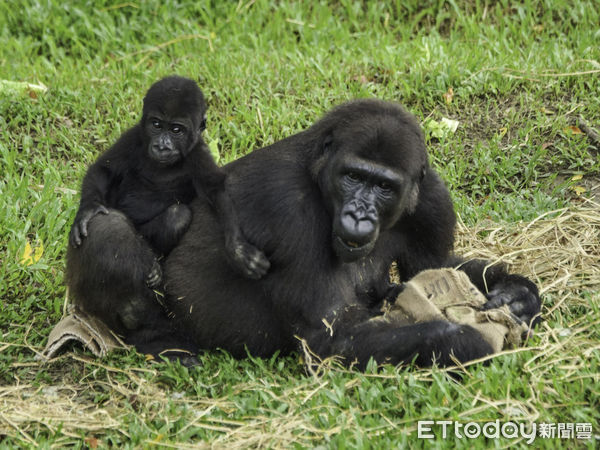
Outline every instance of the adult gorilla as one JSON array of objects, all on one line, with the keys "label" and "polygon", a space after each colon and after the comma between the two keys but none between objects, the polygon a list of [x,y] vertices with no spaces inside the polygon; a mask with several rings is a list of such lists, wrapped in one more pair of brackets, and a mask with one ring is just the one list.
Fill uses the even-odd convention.
[{"label": "adult gorilla", "polygon": [[[220,225],[208,202],[200,198],[193,203],[193,223],[165,263],[165,288],[173,326],[196,349],[224,348],[238,358],[246,355],[269,356],[279,349],[283,354],[299,348],[299,338],[305,339],[310,348],[320,356],[341,355],[347,363],[356,362],[363,367],[372,356],[379,362],[402,363],[415,359],[419,365],[430,365],[434,357],[439,364],[452,364],[451,353],[462,362],[490,354],[491,346],[472,327],[439,320],[403,326],[370,319],[378,314],[381,300],[401,290],[388,282],[388,268],[396,260],[402,280],[407,280],[419,271],[451,264],[455,218],[448,190],[428,163],[423,135],[414,117],[395,104],[374,100],[357,100],[338,107],[308,129],[227,165],[228,187],[246,236],[269,257],[272,270],[261,280],[250,280],[239,275],[228,266]],[[463,269],[480,289],[488,288],[489,307],[507,304],[522,320],[530,320],[539,312],[540,302],[536,286],[521,276],[509,274],[502,268],[484,271],[485,262],[464,263]],[[140,348],[156,350],[160,342],[138,342]]]}]

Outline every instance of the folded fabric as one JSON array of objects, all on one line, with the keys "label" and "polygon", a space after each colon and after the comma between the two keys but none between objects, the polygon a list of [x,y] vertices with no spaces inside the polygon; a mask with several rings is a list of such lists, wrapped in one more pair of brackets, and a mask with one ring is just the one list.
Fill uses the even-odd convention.
[{"label": "folded fabric", "polygon": [[481,306],[486,303],[487,299],[471,282],[464,272],[448,268],[427,270],[419,273],[405,284],[405,288],[398,296],[394,302],[388,305],[381,320],[400,325],[404,325],[436,320],[445,320],[459,324],[468,325],[476,329],[491,346],[496,353],[506,347],[516,346],[521,343],[528,330],[528,325],[518,321],[510,311],[507,305],[494,309],[482,311]]},{"label": "folded fabric", "polygon": [[41,354],[47,359],[54,358],[67,343],[74,341],[82,343],[84,347],[88,349],[97,357],[103,357],[110,351],[117,348],[124,348],[125,344],[100,320],[86,313],[77,307],[71,306],[69,314],[63,317],[53,329],[50,333],[47,345]]}]

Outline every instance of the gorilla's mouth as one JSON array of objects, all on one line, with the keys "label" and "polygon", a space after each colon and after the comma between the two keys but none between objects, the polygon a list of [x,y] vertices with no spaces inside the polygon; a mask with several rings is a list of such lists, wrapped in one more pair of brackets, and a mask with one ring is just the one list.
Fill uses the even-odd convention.
[{"label": "gorilla's mouth", "polygon": [[368,243],[361,245],[358,243],[353,241],[347,240],[344,239],[338,236],[336,236],[337,240],[339,240],[339,243],[344,247],[346,251],[353,252],[358,252],[364,247],[369,244],[370,243]]},{"label": "gorilla's mouth", "polygon": [[179,160],[179,152],[175,151],[162,151],[154,147],[151,147],[150,152],[150,157],[159,164],[164,165],[171,165]]},{"label": "gorilla's mouth", "polygon": [[336,234],[334,234],[333,244],[333,248],[337,256],[344,262],[351,262],[361,258],[369,254],[374,247],[375,241],[371,240],[361,244],[355,241],[343,238]]}]

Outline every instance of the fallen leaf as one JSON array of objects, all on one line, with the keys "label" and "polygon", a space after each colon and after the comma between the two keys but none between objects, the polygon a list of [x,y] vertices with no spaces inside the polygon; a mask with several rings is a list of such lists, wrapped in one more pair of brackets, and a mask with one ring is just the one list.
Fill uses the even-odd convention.
[{"label": "fallen leaf", "polygon": [[429,119],[424,125],[425,129],[429,132],[431,136],[440,139],[452,134],[457,130],[459,123],[458,121],[446,118],[442,118],[439,122],[432,119]]},{"label": "fallen leaf", "polygon": [[582,186],[578,185],[570,187],[572,188],[570,189],[575,192],[575,194],[579,196],[583,195],[586,191],[586,188]]},{"label": "fallen leaf", "polygon": [[425,130],[429,133],[432,137],[440,139],[445,136],[444,128],[441,124],[441,123],[432,119],[429,119],[424,125]]},{"label": "fallen leaf", "polygon": [[441,118],[441,123],[445,125],[451,133],[455,133],[457,129],[459,124],[459,121],[446,118]]},{"label": "fallen leaf", "polygon": [[21,265],[29,266],[39,261],[43,255],[44,249],[43,243],[40,240],[37,244],[33,245],[28,240],[27,242],[20,261]]},{"label": "fallen leaf", "polygon": [[576,174],[578,175],[574,175],[571,179],[571,181],[578,181],[582,179],[583,177],[583,175],[581,174]]},{"label": "fallen leaf", "polygon": [[6,80],[0,80],[0,93],[14,96],[27,95],[34,99],[38,97],[38,93],[42,93],[46,92],[48,88],[42,84],[34,84],[26,82]]},{"label": "fallen leaf", "polygon": [[579,128],[576,126],[568,126],[564,128],[564,130],[566,133],[575,134],[583,134],[583,133],[580,128]]},{"label": "fallen leaf", "polygon": [[86,437],[84,440],[84,441],[90,448],[94,449],[98,448],[99,442],[97,438],[93,437]]},{"label": "fallen leaf", "polygon": [[454,93],[452,87],[449,87],[446,93],[442,95],[445,101],[448,105],[452,102]]}]

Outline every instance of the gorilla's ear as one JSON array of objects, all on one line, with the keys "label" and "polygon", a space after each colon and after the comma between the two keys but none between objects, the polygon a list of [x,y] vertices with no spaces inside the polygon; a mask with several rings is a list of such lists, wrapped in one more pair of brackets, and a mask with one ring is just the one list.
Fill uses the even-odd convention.
[{"label": "gorilla's ear", "polygon": [[407,213],[412,214],[415,210],[418,204],[418,200],[420,189],[420,185],[425,177],[427,172],[427,168],[425,165],[421,170],[418,180],[414,182],[410,192],[408,194],[406,209]]},{"label": "gorilla's ear", "polygon": [[333,143],[333,133],[331,129],[326,132],[324,132],[321,138],[317,140],[315,148],[315,156],[314,161],[310,167],[310,171],[313,179],[316,181],[318,178],[326,163],[331,157],[329,151]]},{"label": "gorilla's ear", "polygon": [[311,176],[314,181],[318,183],[319,177],[325,166],[330,157],[329,155],[321,153],[317,158],[310,167]]},{"label": "gorilla's ear", "polygon": [[327,151],[331,146],[333,142],[333,136],[331,132],[330,132],[326,134],[321,144],[321,148],[323,152]]},{"label": "gorilla's ear", "polygon": [[419,187],[419,183],[414,183],[411,190],[408,194],[407,202],[406,207],[406,211],[409,215],[410,214],[414,213],[418,204],[418,199],[420,190]]}]

